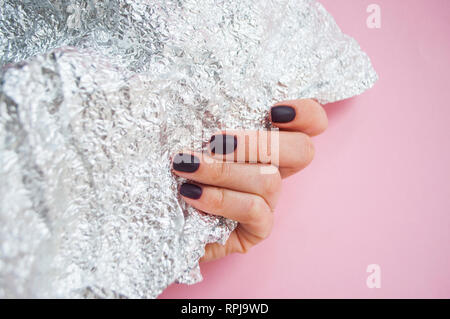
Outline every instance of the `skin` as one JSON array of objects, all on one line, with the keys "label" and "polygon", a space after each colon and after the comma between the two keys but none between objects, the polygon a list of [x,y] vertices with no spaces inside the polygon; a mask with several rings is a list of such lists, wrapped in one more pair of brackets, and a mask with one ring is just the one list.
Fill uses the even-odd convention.
[{"label": "skin", "polygon": [[[284,105],[293,107],[296,112],[295,118],[287,123],[272,123],[280,129],[279,136],[279,155],[277,165],[271,164],[271,154],[263,159],[258,156],[258,151],[262,147],[270,148],[273,138],[271,134],[257,134],[260,132],[232,131],[225,131],[228,135],[232,134],[237,136],[238,145],[234,153],[225,155],[210,153],[198,153],[191,151],[183,151],[196,155],[200,160],[200,165],[197,171],[191,173],[181,172],[173,170],[174,174],[181,176],[202,187],[203,192],[200,198],[195,200],[182,196],[186,202],[199,210],[207,213],[226,217],[239,222],[238,227],[233,231],[225,245],[215,243],[205,246],[205,254],[200,261],[211,261],[225,256],[232,253],[247,253],[249,249],[269,236],[273,226],[273,214],[281,189],[283,179],[305,168],[312,160],[314,156],[314,148],[311,137],[320,134],[327,128],[328,122],[326,113],[320,104],[310,99],[283,101],[274,105]],[[243,137],[246,135],[254,136],[254,140]],[[271,168],[263,173],[262,167]],[[248,145],[250,140],[257,143]]]}]

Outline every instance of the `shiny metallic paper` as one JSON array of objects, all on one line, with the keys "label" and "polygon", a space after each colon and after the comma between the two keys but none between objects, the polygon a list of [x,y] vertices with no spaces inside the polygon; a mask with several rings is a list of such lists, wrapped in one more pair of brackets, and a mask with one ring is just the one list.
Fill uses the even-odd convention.
[{"label": "shiny metallic paper", "polygon": [[206,243],[225,242],[236,222],[206,215],[186,206],[177,194],[179,182],[170,172],[171,155],[184,148],[203,149],[212,132],[226,128],[265,128],[268,108],[276,101],[298,98],[317,98],[322,104],[358,95],[373,85],[377,78],[369,60],[353,39],[341,33],[333,19],[319,3],[311,0],[147,0],[65,0],[38,0],[18,1],[0,0],[0,45],[2,66],[0,96],[0,297],[48,297],[155,298],[172,282],[193,283],[202,280],[198,264]]}]

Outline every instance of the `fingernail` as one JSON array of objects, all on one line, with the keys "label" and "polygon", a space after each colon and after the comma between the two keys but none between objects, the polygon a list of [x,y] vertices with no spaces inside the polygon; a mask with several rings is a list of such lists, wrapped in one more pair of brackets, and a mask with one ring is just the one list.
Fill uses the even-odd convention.
[{"label": "fingernail", "polygon": [[237,146],[237,137],[233,135],[226,135],[224,134],[220,135],[213,135],[210,141],[210,148],[212,153],[224,154],[228,154],[234,152]]},{"label": "fingernail", "polygon": [[191,154],[178,153],[175,157],[174,157],[172,166],[174,170],[182,172],[186,172],[190,173],[194,172],[198,169],[200,165],[200,161],[199,158]]},{"label": "fingernail", "polygon": [[295,109],[289,106],[275,106],[271,108],[271,118],[272,122],[281,123],[286,123],[291,121],[295,118],[296,114]]},{"label": "fingernail", "polygon": [[198,199],[201,197],[202,193],[202,189],[200,186],[193,184],[187,183],[183,183],[185,184],[182,184],[179,191],[180,191],[180,194],[186,197],[193,199]]}]

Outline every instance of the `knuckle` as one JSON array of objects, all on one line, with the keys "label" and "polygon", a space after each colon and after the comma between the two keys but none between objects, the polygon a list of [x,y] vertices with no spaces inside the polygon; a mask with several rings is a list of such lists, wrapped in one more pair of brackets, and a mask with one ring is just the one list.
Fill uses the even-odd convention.
[{"label": "knuckle", "polygon": [[301,133],[299,133],[299,138],[298,140],[299,146],[297,149],[298,154],[294,157],[293,165],[294,169],[298,170],[302,169],[311,163],[313,159],[315,154],[315,150],[314,145],[311,139],[308,135]]},{"label": "knuckle", "polygon": [[224,207],[225,197],[225,192],[223,188],[218,188],[216,192],[214,192],[214,197],[213,195],[210,199],[210,202],[211,208],[215,210],[219,210]]},{"label": "knuckle", "polygon": [[279,191],[281,187],[282,179],[278,169],[275,169],[273,174],[262,175],[263,177],[262,186],[263,184],[263,192],[266,196],[270,196],[277,193]]},{"label": "knuckle", "polygon": [[315,148],[311,138],[307,137],[306,142],[305,149],[306,165],[310,164],[314,158],[315,154]]},{"label": "knuckle", "polygon": [[318,132],[317,130],[316,134],[320,134],[324,132],[328,127],[328,118],[326,113],[325,110],[322,109],[322,114],[319,126],[318,127]]},{"label": "knuckle", "polygon": [[312,128],[310,133],[313,137],[322,133],[327,129],[328,125],[328,119],[326,114],[324,110],[322,109],[316,117],[315,120],[315,124],[313,130]]},{"label": "knuckle", "polygon": [[229,177],[230,173],[229,165],[226,164],[228,163],[222,162],[217,162],[212,165],[211,178],[212,176],[213,180],[220,182],[225,180]]},{"label": "knuckle", "polygon": [[254,240],[251,238],[252,236],[248,234],[244,233],[240,233],[239,231],[236,233],[239,244],[235,251],[241,254],[245,254],[256,244]]},{"label": "knuckle", "polygon": [[326,130],[328,126],[328,119],[327,114],[325,110],[320,104],[316,102],[317,115],[316,118],[316,128],[314,132],[314,135],[316,135],[320,134]]},{"label": "knuckle", "polygon": [[263,240],[267,239],[270,235],[272,231],[273,225],[273,214],[270,214],[265,224],[265,226],[261,231],[259,237]]},{"label": "knuckle", "polygon": [[249,200],[248,206],[246,210],[245,219],[245,223],[252,223],[256,222],[260,218],[262,210],[263,211],[264,210],[265,202],[262,198],[258,196],[254,196],[251,200]]},{"label": "knuckle", "polygon": [[326,112],[324,108],[316,100],[312,99],[300,100],[306,105],[310,115],[308,122],[308,128],[306,128],[305,132],[312,136],[318,135],[325,131],[328,126],[328,120]]},{"label": "knuckle", "polygon": [[[247,232],[237,233],[240,244],[237,251],[244,254],[248,252],[250,248],[256,245],[270,236],[273,226],[273,215],[263,199],[261,198],[255,198],[252,205],[255,208],[249,211],[253,212],[249,214],[251,221],[253,232]],[[255,214],[252,218],[251,214]]]},{"label": "knuckle", "polygon": [[249,251],[251,247],[251,246],[245,243],[241,243],[237,251],[238,253],[243,254],[247,254]]}]

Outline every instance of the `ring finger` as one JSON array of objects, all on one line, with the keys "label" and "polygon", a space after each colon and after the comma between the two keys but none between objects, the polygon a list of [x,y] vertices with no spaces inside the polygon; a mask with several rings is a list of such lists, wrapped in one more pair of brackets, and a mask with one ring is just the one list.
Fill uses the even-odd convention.
[{"label": "ring finger", "polygon": [[180,193],[184,198],[186,202],[201,211],[211,214],[228,218],[239,222],[248,234],[253,237],[248,242],[255,244],[269,235],[273,224],[273,214],[270,208],[264,199],[258,195],[240,192],[223,188],[206,185],[201,185],[189,183],[183,183],[180,188]]}]

